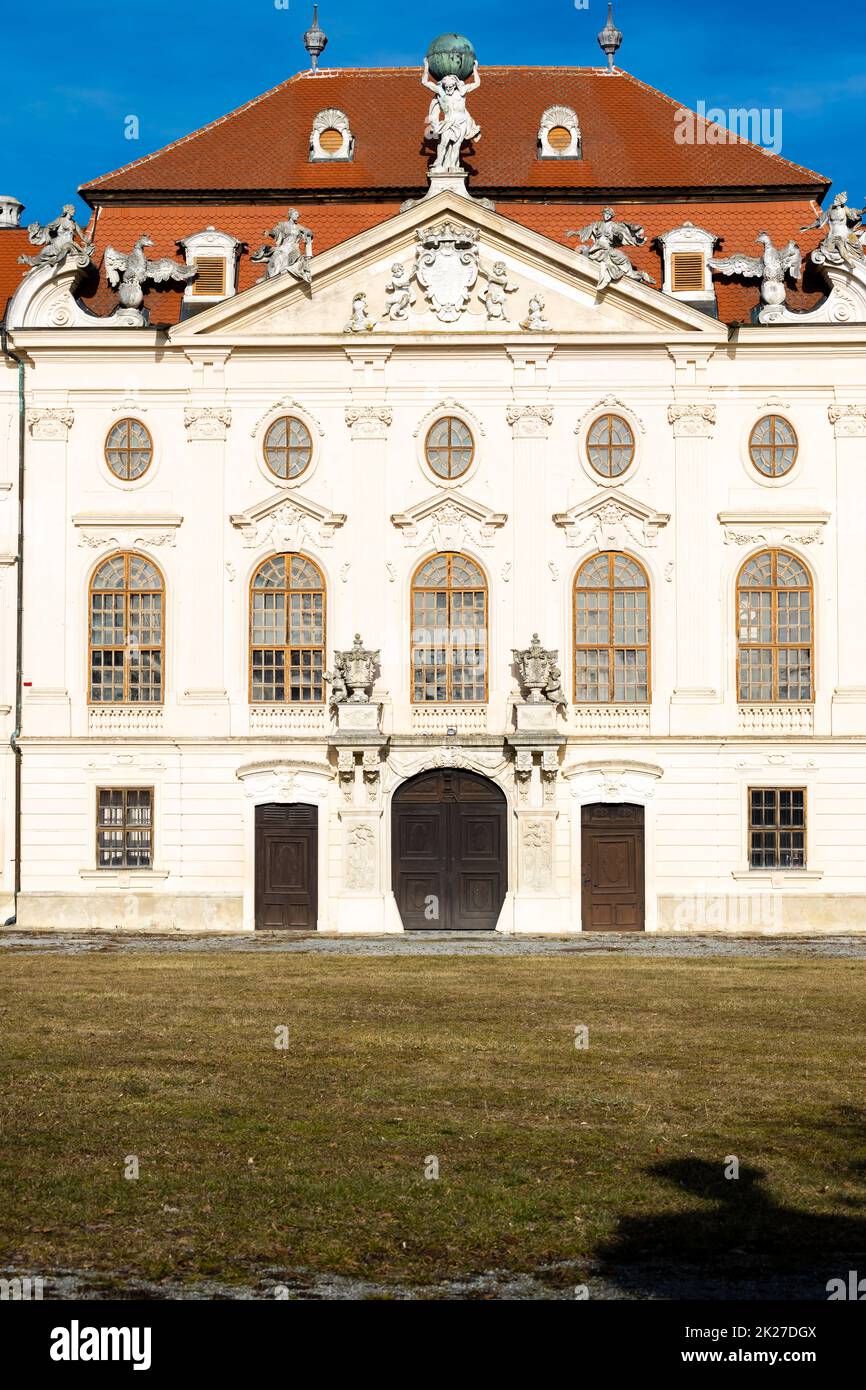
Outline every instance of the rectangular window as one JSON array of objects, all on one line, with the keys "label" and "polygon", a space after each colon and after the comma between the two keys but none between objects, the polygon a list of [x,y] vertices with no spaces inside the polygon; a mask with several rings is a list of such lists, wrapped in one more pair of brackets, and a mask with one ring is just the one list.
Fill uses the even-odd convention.
[{"label": "rectangular window", "polygon": [[681,252],[671,254],[671,273],[672,289],[674,293],[683,292],[699,292],[704,290],[705,274],[704,257],[701,253]]},{"label": "rectangular window", "polygon": [[97,789],[97,867],[101,869],[148,869],[152,867],[153,805],[153,789]]},{"label": "rectangular window", "polygon": [[761,789],[749,789],[750,830],[750,867],[754,869],[804,869],[806,861],[806,794],[804,789]]},{"label": "rectangular window", "polygon": [[192,282],[191,291],[193,296],[206,296],[225,295],[225,283],[226,261],[221,257],[197,257],[193,263],[198,273],[196,277]]}]

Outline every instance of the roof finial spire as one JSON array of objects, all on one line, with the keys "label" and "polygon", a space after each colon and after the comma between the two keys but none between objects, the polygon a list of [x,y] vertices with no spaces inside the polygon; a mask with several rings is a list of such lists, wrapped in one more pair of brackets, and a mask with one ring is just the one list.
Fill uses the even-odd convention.
[{"label": "roof finial spire", "polygon": [[326,47],[328,42],[327,36],[318,25],[318,5],[314,3],[314,12],[312,26],[304,33],[304,45],[310,56],[312,69],[316,71],[319,57]]},{"label": "roof finial spire", "polygon": [[598,42],[603,51],[607,54],[609,71],[613,71],[614,65],[614,58],[622,43],[623,34],[613,25],[613,4],[608,3],[608,17],[606,26],[598,35]]}]

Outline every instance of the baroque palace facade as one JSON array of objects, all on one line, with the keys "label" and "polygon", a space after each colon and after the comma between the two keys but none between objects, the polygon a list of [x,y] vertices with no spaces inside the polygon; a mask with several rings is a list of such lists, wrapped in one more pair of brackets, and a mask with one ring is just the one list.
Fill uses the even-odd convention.
[{"label": "baroque palace facade", "polygon": [[866,926],[866,625],[863,620],[866,454],[866,231],[843,195],[822,215],[827,179],[737,139],[678,142],[676,104],[612,64],[618,35],[602,33],[608,67],[480,68],[467,41],[446,35],[419,69],[319,69],[320,30],[305,36],[314,66],[225,118],[80,190],[94,215],[83,229],[72,212],[24,231],[14,198],[0,205],[0,285],[6,307],[0,364],[0,612],[4,906],[21,926],[396,931],[434,927],[540,933],[606,929],[844,929]]}]

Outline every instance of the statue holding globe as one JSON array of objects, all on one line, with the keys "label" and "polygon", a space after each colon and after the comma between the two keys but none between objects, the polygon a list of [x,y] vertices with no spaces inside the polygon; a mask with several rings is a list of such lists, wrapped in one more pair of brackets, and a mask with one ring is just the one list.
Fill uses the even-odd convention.
[{"label": "statue holding globe", "polygon": [[430,172],[447,173],[463,173],[460,159],[461,147],[465,141],[479,138],[481,131],[466,109],[466,95],[480,86],[477,60],[471,43],[460,35],[446,34],[433,41],[425,57],[422,84],[436,94],[430,105],[425,132],[426,137],[439,143],[437,155]]}]

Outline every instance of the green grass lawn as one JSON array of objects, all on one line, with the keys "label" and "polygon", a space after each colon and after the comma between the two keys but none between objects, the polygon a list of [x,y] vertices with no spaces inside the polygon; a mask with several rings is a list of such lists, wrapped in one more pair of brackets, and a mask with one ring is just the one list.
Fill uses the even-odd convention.
[{"label": "green grass lawn", "polygon": [[[423,1282],[496,1268],[526,1273],[560,1262],[601,1261],[612,1268],[643,1259],[827,1268],[822,1278],[847,1271],[831,1255],[866,1250],[866,1068],[864,1062],[866,964],[856,961],[658,960],[631,958],[385,958],[226,955],[6,956],[2,966],[2,1088],[0,1092],[0,1261],[47,1274],[61,1266],[126,1272],[149,1278],[251,1280],[267,1266]],[[727,1155],[740,1158],[739,1182],[721,1176]],[[589,1050],[575,1049],[574,1029],[589,1025]],[[123,1178],[127,1154],[139,1159],[139,1180]],[[273,1046],[279,1024],[289,1029],[288,1050]],[[436,1155],[440,1177],[425,1178],[425,1158]]]}]

